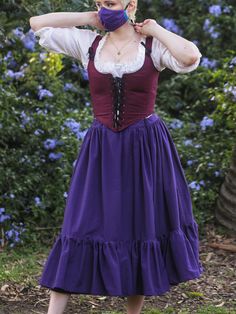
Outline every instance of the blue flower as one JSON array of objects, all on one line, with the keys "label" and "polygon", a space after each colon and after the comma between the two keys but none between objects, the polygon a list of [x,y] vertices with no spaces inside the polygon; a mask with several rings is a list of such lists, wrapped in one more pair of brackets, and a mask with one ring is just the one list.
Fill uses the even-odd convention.
[{"label": "blue flower", "polygon": [[0,216],[0,223],[4,222],[6,220],[12,218],[8,215],[2,214]]},{"label": "blue flower", "polygon": [[22,71],[14,72],[14,71],[9,69],[9,70],[6,71],[6,76],[14,79],[18,79],[22,77],[24,77],[24,72]]},{"label": "blue flower", "polygon": [[196,181],[192,181],[189,185],[190,188],[194,190],[200,190],[200,186]]},{"label": "blue flower", "polygon": [[215,67],[217,64],[217,60],[210,60],[206,57],[203,57],[201,61],[200,65],[207,68],[215,68]]},{"label": "blue flower", "polygon": [[229,83],[228,82],[224,84],[224,92],[227,93],[231,93],[234,97],[236,100],[236,86],[229,86]]},{"label": "blue flower", "polygon": [[214,165],[214,163],[210,162],[208,164],[209,167],[213,167]]},{"label": "blue flower", "polygon": [[193,143],[191,139],[188,139],[184,141],[183,142],[185,146],[189,146],[193,144]]},{"label": "blue flower", "polygon": [[18,237],[16,237],[15,240],[15,242],[20,242],[20,238]]},{"label": "blue flower", "polygon": [[21,39],[22,42],[25,48],[31,51],[35,51],[35,45],[36,41],[34,33],[31,28]]},{"label": "blue flower", "polygon": [[230,7],[226,6],[225,8],[224,6],[223,12],[226,13],[230,13],[231,11]]},{"label": "blue flower", "polygon": [[18,238],[19,232],[16,230],[14,230],[15,234],[15,236],[17,236]]},{"label": "blue flower", "polygon": [[47,53],[46,52],[42,52],[39,54],[40,60],[44,60],[47,56]]},{"label": "blue flower", "polygon": [[86,106],[90,106],[91,105],[89,101],[88,100],[85,104]]},{"label": "blue flower", "polygon": [[216,29],[212,26],[209,30],[209,31],[211,38],[215,39],[219,37],[220,35],[220,33],[214,30]]},{"label": "blue flower", "polygon": [[5,208],[1,207],[0,210],[0,215],[5,212]]},{"label": "blue flower", "polygon": [[204,117],[200,123],[201,129],[204,130],[207,128],[205,127],[212,126],[213,126],[214,122],[213,119],[209,118],[206,116],[204,116]]},{"label": "blue flower", "polygon": [[211,5],[209,8],[209,13],[217,17],[221,15],[222,14],[222,10],[220,5]]},{"label": "blue flower", "polygon": [[19,235],[25,231],[26,229],[22,227],[23,224],[22,223],[18,224],[21,226],[19,226],[14,225],[14,222],[12,225],[12,229],[6,231],[5,234],[6,238],[11,242],[9,246],[11,247],[15,246],[16,243],[21,241],[19,237]]},{"label": "blue flower", "polygon": [[13,58],[12,51],[8,51],[7,55],[5,56],[4,57],[4,61],[8,61],[9,59]]},{"label": "blue flower", "polygon": [[200,184],[204,186],[205,186],[205,184],[204,180],[200,180],[199,183]]},{"label": "blue flower", "polygon": [[68,197],[68,193],[66,192],[65,191],[63,195],[66,199]]},{"label": "blue flower", "polygon": [[80,71],[82,74],[84,80],[88,81],[89,79],[87,70],[85,70],[85,69],[80,67]]},{"label": "blue flower", "polygon": [[215,31],[215,27],[211,25],[211,23],[210,19],[206,18],[203,25],[203,30],[209,33],[211,37],[215,39],[216,38],[218,38],[220,34],[218,33],[220,32]]},{"label": "blue flower", "polygon": [[163,27],[170,31],[174,32],[175,33],[182,34],[182,30],[178,27],[180,26],[177,26],[174,20],[175,19],[164,18],[162,21]]},{"label": "blue flower", "polygon": [[44,148],[48,150],[50,149],[54,149],[55,148],[57,144],[57,140],[55,139],[48,139],[44,141]]},{"label": "blue flower", "polygon": [[38,129],[34,131],[34,134],[37,136],[44,133],[44,131],[40,129]]},{"label": "blue flower", "polygon": [[85,129],[85,130],[77,132],[77,137],[78,139],[82,139],[83,140],[88,130],[89,129]]},{"label": "blue flower", "polygon": [[46,115],[48,113],[47,109],[43,110],[42,110],[38,108],[36,110],[38,115],[39,114]]},{"label": "blue flower", "polygon": [[[163,0],[163,2],[162,0],[163,4],[168,6],[173,5],[173,4],[172,0]],[[151,1],[150,2],[151,4]]]},{"label": "blue flower", "polygon": [[75,86],[71,83],[66,83],[64,86],[64,90],[67,91],[69,90],[76,91],[76,90]]},{"label": "blue flower", "polygon": [[60,159],[63,155],[63,153],[59,152],[60,153],[55,153],[51,152],[49,155],[49,158],[52,160],[56,160]]},{"label": "blue flower", "polygon": [[18,27],[14,29],[13,28],[12,32],[15,36],[21,39],[24,34],[23,32],[23,28],[22,27]]},{"label": "blue flower", "polygon": [[72,72],[76,73],[80,71],[80,66],[73,62],[72,65]]},{"label": "blue flower", "polygon": [[236,65],[236,57],[234,57],[230,62],[231,65]]},{"label": "blue flower", "polygon": [[27,116],[25,112],[23,111],[22,110],[20,117],[21,115],[23,125],[27,124],[31,119],[31,117]]},{"label": "blue flower", "polygon": [[75,121],[73,118],[68,118],[64,123],[65,126],[69,127],[72,132],[76,134],[77,134],[78,130],[79,132],[80,127],[80,123]]},{"label": "blue flower", "polygon": [[214,173],[217,178],[220,174],[220,172],[219,171],[215,171]]},{"label": "blue flower", "polygon": [[41,203],[40,197],[36,197],[34,198],[35,202],[36,205],[40,205]]},{"label": "blue flower", "polygon": [[5,234],[8,238],[12,238],[14,234],[14,230],[12,229],[13,230],[9,230],[5,232]]},{"label": "blue flower", "polygon": [[178,119],[173,119],[171,123],[170,122],[170,127],[174,129],[179,128],[181,128],[183,125],[183,121],[182,121]]},{"label": "blue flower", "polygon": [[199,161],[195,159],[196,160],[189,160],[187,161],[187,165],[189,165],[189,166]]},{"label": "blue flower", "polygon": [[73,163],[73,169],[75,167],[77,160],[76,158]]},{"label": "blue flower", "polygon": [[45,89],[40,89],[38,93],[38,96],[41,101],[44,97],[53,97],[53,92],[52,94],[49,90]]}]

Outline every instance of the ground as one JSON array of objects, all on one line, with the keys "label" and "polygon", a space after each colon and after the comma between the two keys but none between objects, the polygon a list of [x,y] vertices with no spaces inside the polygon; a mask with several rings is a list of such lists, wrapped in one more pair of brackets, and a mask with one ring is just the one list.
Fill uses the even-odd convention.
[{"label": "ground", "polygon": [[[146,296],[145,299],[142,314],[177,313],[196,313],[200,314],[211,313],[232,313],[236,314],[236,302],[236,261],[234,248],[235,248],[236,240],[232,233],[223,234],[219,234],[214,224],[206,225],[206,237],[200,240],[200,257],[205,271],[200,278],[181,283],[177,286],[173,286],[170,291],[161,296]],[[48,301],[49,303],[50,290],[39,286],[23,282],[22,284],[9,281],[0,277],[0,314],[25,314],[34,313],[43,314],[47,313]],[[65,314],[85,314],[89,313],[106,314],[122,314],[126,313],[126,297],[115,297],[84,295],[72,295],[68,303]],[[220,249],[211,244],[212,242],[225,245],[224,249]],[[31,274],[37,280],[38,276]],[[227,247],[230,243],[230,247]]]}]

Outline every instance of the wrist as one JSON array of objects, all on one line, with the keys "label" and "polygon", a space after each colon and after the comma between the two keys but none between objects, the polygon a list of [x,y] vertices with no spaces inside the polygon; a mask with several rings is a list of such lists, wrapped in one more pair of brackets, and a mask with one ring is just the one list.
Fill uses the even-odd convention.
[{"label": "wrist", "polygon": [[88,25],[90,26],[94,26],[94,23],[96,18],[97,12],[95,11],[91,11],[87,12],[88,14]]},{"label": "wrist", "polygon": [[168,31],[156,22],[155,22],[154,26],[152,28],[152,36],[158,38],[156,39],[160,39],[162,33],[167,32],[168,32]]}]

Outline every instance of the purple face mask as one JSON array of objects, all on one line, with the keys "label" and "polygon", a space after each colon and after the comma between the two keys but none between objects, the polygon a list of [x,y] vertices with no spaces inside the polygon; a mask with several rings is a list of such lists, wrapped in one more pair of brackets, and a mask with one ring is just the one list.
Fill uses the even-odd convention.
[{"label": "purple face mask", "polygon": [[100,20],[106,31],[113,31],[120,27],[125,23],[127,22],[129,18],[126,11],[128,4],[127,5],[124,10],[116,10],[108,9],[104,7],[101,8],[98,13]]}]

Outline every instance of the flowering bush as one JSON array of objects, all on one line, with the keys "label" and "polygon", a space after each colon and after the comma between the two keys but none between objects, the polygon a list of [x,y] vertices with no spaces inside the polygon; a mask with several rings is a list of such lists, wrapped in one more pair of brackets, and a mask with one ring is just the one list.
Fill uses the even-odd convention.
[{"label": "flowering bush", "polygon": [[[1,6],[0,23],[5,28],[0,28],[1,49],[0,54],[0,152],[1,156],[0,169],[1,173],[0,182],[1,199],[0,204],[0,245],[11,247],[38,236],[38,227],[60,226],[69,183],[80,145],[92,120],[92,112],[88,87],[88,75],[79,62],[63,56],[47,52],[39,46],[28,22],[30,16],[52,11],[51,2],[26,0],[20,7],[13,1],[6,0]],[[192,41],[198,46],[203,56],[199,68],[192,73],[178,75],[168,70],[161,73],[156,110],[168,125],[179,153],[192,196],[194,210],[200,224],[211,218],[220,185],[228,168],[235,136],[235,100],[236,96],[235,77],[235,54],[236,48],[234,20],[236,12],[233,7],[234,1],[219,1],[213,4],[207,1],[159,0],[149,1],[138,2],[137,22],[149,17],[155,19],[163,27]],[[61,1],[53,3],[53,11],[71,11],[79,11],[88,9],[95,10],[90,1]]]},{"label": "flowering bush", "polygon": [[[236,98],[235,85],[236,66],[235,53],[232,51],[219,62],[220,66],[213,71],[207,71],[203,68],[191,74],[191,79],[187,79],[187,75],[179,75],[175,76],[161,86],[159,98],[162,100],[157,105],[157,109],[164,118],[168,125],[179,153],[185,172],[192,196],[194,212],[200,224],[213,217],[214,208],[220,187],[224,179],[225,174],[229,167],[236,136]],[[179,86],[183,86],[185,91],[185,101],[180,105],[178,95],[174,95],[170,106],[170,94],[165,94],[168,90],[168,86],[173,86],[177,80]],[[196,92],[196,85],[192,82],[199,82],[199,96],[195,96]],[[206,86],[202,92],[200,90],[201,86]],[[174,111],[175,118],[171,117],[173,112]]]},{"label": "flowering bush", "polygon": [[0,204],[1,209],[0,216],[0,245],[12,247],[16,244],[21,244],[21,237],[25,241],[30,240],[37,227],[59,226],[65,205],[69,183],[79,148],[92,118],[90,101],[87,88],[88,82],[83,70],[74,60],[69,60],[53,53],[36,51],[36,39],[31,35],[23,34],[23,30],[17,28],[9,32],[7,39],[0,52],[0,110],[1,114],[0,125],[0,150],[1,158],[0,169],[1,173],[0,184],[1,199]]}]

